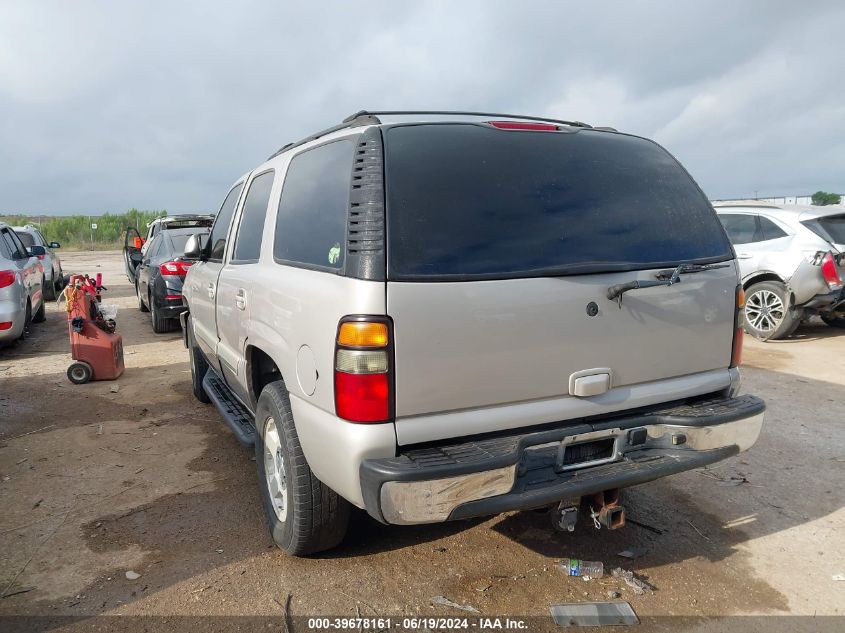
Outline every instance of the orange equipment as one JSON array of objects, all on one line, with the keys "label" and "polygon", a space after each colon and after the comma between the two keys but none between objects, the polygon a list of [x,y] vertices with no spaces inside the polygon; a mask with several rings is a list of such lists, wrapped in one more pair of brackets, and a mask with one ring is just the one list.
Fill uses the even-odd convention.
[{"label": "orange equipment", "polygon": [[75,362],[70,365],[67,371],[68,378],[75,384],[82,384],[92,380],[112,380],[118,378],[124,371],[122,336],[114,332],[114,322],[103,317],[99,307],[100,293],[103,288],[86,275],[71,275],[69,284],[64,290],[64,295],[67,302],[68,323],[72,357]]}]

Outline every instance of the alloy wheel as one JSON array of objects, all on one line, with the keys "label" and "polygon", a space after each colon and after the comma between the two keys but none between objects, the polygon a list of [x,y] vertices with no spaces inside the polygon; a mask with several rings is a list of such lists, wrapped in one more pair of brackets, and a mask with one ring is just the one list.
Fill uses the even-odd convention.
[{"label": "alloy wheel", "polygon": [[762,332],[770,332],[776,329],[782,322],[785,314],[784,304],[780,296],[770,290],[762,289],[753,293],[746,299],[745,316],[748,323],[755,329]]},{"label": "alloy wheel", "polygon": [[279,521],[285,522],[287,516],[288,502],[288,496],[286,470],[279,432],[274,419],[270,416],[265,425],[263,442],[264,448],[264,463],[267,486],[272,506]]}]

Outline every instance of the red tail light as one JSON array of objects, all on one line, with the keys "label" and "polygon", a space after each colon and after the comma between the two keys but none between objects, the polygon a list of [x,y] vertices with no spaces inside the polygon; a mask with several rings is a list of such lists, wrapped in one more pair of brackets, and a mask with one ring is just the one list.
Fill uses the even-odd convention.
[{"label": "red tail light", "polygon": [[557,125],[545,123],[510,121],[489,121],[488,123],[493,126],[500,129],[513,130],[536,131],[556,131],[559,129]]},{"label": "red tail light", "polygon": [[0,288],[7,287],[11,285],[15,282],[17,276],[15,271],[0,271]]},{"label": "red tail light", "polygon": [[193,263],[188,261],[170,261],[160,265],[160,271],[162,275],[176,275],[183,276],[187,274],[188,270]]},{"label": "red tail light", "polygon": [[0,331],[7,330],[11,329],[11,328],[13,324],[12,320],[7,322],[0,322]]},{"label": "red tail light", "polygon": [[842,287],[842,281],[838,273],[835,260],[831,252],[827,252],[823,257],[821,261],[821,269],[823,277],[825,281],[831,290],[836,290]]},{"label": "red tail light", "polygon": [[730,368],[738,367],[741,363],[744,334],[744,317],[745,295],[742,285],[738,285],[736,289],[735,300],[735,324],[732,348],[732,354]]},{"label": "red tail light", "polygon": [[390,322],[383,317],[345,317],[339,325],[336,340],[334,381],[336,414],[345,420],[361,423],[372,423],[389,421],[393,417],[392,330]]}]

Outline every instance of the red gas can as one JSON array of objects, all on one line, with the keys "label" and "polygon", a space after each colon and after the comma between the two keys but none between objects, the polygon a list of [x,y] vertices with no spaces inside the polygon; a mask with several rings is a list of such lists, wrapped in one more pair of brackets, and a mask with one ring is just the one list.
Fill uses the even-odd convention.
[{"label": "red gas can", "polygon": [[122,337],[114,331],[114,322],[104,319],[99,308],[99,287],[87,276],[73,275],[64,291],[67,302],[68,323],[72,357],[75,361],[67,370],[68,377],[74,384],[82,384],[92,380],[112,380],[120,376],[124,370]]}]

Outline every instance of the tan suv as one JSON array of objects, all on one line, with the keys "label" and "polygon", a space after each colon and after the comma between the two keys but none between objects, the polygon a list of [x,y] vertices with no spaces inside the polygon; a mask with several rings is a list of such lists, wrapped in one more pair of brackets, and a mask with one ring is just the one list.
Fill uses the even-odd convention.
[{"label": "tan suv", "polygon": [[654,141],[581,123],[484,113],[360,112],[334,127],[287,146],[235,182],[223,202],[210,235],[189,239],[186,256],[199,258],[186,277],[183,321],[196,398],[213,402],[240,441],[255,446],[259,483],[271,533],[279,547],[298,555],[334,547],[344,536],[351,506],[363,508],[376,520],[394,524],[428,523],[549,506],[559,527],[571,530],[582,504],[598,523],[613,528],[625,523],[618,489],[726,459],[752,446],[762,427],[764,403],[754,396],[738,396],[743,297],[734,252],[711,205],[681,165]]}]

